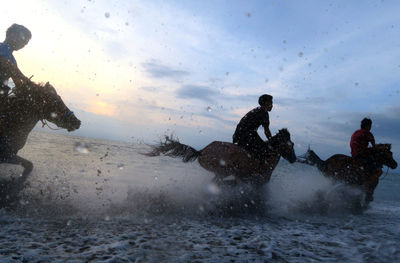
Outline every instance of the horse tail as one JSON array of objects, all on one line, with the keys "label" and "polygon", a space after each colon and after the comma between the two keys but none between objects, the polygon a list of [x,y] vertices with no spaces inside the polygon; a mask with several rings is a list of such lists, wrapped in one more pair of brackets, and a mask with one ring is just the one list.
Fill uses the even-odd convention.
[{"label": "horse tail", "polygon": [[150,156],[159,156],[160,154],[164,154],[171,157],[182,157],[182,161],[185,162],[194,161],[201,155],[201,151],[196,150],[190,146],[183,144],[182,145],[179,141],[169,137],[170,136],[166,136],[165,141],[161,142],[157,145],[151,146],[152,147],[152,151],[148,153],[145,153],[145,155]]}]

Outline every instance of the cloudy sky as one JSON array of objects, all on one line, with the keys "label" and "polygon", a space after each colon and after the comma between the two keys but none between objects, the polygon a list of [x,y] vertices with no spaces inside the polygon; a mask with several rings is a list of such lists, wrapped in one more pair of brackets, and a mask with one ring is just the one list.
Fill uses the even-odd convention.
[{"label": "cloudy sky", "polygon": [[349,154],[349,140],[352,132],[359,128],[362,117],[370,117],[373,121],[373,132],[378,142],[392,142],[396,160],[400,159],[400,2],[395,0],[339,1],[298,1],[282,0],[246,1],[187,1],[83,0],[63,1],[41,0],[13,0],[5,4],[7,11],[0,16],[0,29],[4,32],[13,23],[23,24],[33,31],[33,38],[25,48],[15,53],[19,66],[23,73],[38,82],[50,81],[67,104],[83,122],[81,129],[73,133],[77,135],[117,140],[155,142],[164,134],[174,134],[184,143],[201,148],[213,140],[230,141],[236,125],[244,114],[256,106],[259,95],[268,93],[274,96],[274,108],[270,114],[272,134],[284,127],[289,128],[298,154],[303,153],[309,145],[324,157],[337,153]]}]

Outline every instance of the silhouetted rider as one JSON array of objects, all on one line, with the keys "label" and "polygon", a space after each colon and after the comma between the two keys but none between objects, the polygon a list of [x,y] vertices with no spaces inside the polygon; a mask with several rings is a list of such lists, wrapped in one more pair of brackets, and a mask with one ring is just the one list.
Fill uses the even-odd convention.
[{"label": "silhouetted rider", "polygon": [[265,94],[260,96],[258,101],[260,106],[252,110],[245,115],[240,121],[236,128],[235,132],[233,136],[233,143],[237,144],[247,150],[254,155],[254,157],[262,161],[266,160],[265,159],[265,153],[267,146],[266,142],[258,135],[257,131],[260,126],[264,126],[264,133],[269,140],[271,137],[271,133],[269,127],[270,122],[268,112],[272,110],[273,104],[273,96]]},{"label": "silhouetted rider", "polygon": [[351,156],[361,161],[365,168],[370,169],[377,169],[376,165],[374,162],[374,158],[367,150],[370,142],[373,147],[375,146],[375,140],[373,135],[370,131],[372,127],[372,121],[368,118],[364,118],[361,122],[361,129],[355,131],[351,137],[350,145],[351,149]]},{"label": "silhouetted rider", "polygon": [[17,63],[13,55],[13,51],[16,51],[21,49],[28,43],[32,36],[30,31],[26,27],[17,24],[13,24],[7,29],[6,33],[6,37],[4,42],[0,43],[0,96],[6,96],[8,93],[10,88],[8,85],[8,81],[11,77],[16,87],[20,86],[24,83],[29,82],[29,79],[23,75],[17,66]]}]

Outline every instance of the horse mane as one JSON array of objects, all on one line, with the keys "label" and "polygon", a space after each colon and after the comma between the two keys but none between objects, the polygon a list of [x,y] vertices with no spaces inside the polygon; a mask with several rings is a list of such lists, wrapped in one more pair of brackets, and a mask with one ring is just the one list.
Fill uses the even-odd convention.
[{"label": "horse mane", "polygon": [[376,143],[375,148],[379,150],[381,149],[384,150],[389,150],[390,152],[391,148],[391,144],[377,144]]},{"label": "horse mane", "polygon": [[30,81],[32,82],[25,83],[21,86],[23,87],[15,88],[14,87],[14,92],[16,96],[21,96],[28,95],[32,92],[37,93],[45,93],[45,94],[49,93],[53,93],[57,94],[56,90],[55,89],[49,82],[43,83],[37,83]]},{"label": "horse mane", "polygon": [[284,138],[288,140],[290,140],[290,134],[287,128],[283,128],[279,130],[278,133],[279,134]]},{"label": "horse mane", "polygon": [[290,140],[290,134],[287,128],[283,128],[279,130],[278,133],[273,136],[272,137],[269,141],[271,144],[271,146],[275,146],[279,144],[279,143],[283,141],[287,141]]}]

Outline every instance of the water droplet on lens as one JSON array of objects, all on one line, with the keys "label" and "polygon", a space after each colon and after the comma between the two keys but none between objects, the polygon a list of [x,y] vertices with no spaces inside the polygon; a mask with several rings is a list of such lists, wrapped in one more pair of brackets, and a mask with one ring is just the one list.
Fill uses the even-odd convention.
[{"label": "water droplet on lens", "polygon": [[216,184],[212,183],[211,183],[207,185],[207,189],[209,193],[217,195],[220,193],[220,189],[219,188]]},{"label": "water droplet on lens", "polygon": [[75,151],[76,151],[83,154],[88,154],[89,152],[89,150],[87,144],[82,142],[79,142],[75,143],[75,149],[74,147]]}]

